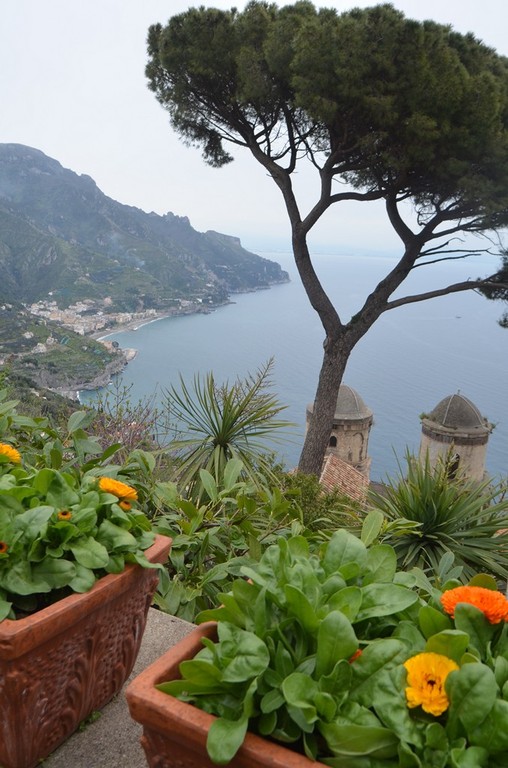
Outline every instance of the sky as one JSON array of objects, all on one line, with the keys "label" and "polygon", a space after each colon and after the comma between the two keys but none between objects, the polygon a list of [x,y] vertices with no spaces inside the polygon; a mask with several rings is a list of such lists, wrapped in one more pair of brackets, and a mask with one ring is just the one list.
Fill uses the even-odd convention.
[{"label": "sky", "polygon": [[[90,175],[105,194],[125,204],[161,214],[170,211],[179,216],[187,216],[197,231],[215,230],[240,237],[244,246],[254,251],[289,250],[289,227],[279,190],[246,149],[238,151],[234,162],[221,169],[210,168],[202,161],[200,149],[186,147],[169,125],[169,118],[147,86],[145,75],[147,28],[153,23],[166,23],[170,16],[194,6],[243,9],[245,0],[198,0],[195,4],[184,0],[1,0],[0,17],[0,142],[20,143],[39,149],[76,173]],[[393,0],[392,4],[413,19],[431,18],[464,33],[470,32],[503,55],[508,55],[508,3],[504,0]],[[311,244],[317,249],[334,253],[361,247],[368,252],[391,249],[399,245],[379,205],[353,204],[330,210],[313,232]],[[303,212],[313,200],[313,175],[303,172],[299,180]],[[343,10],[372,6],[373,2],[338,0],[322,0],[315,5]]]}]

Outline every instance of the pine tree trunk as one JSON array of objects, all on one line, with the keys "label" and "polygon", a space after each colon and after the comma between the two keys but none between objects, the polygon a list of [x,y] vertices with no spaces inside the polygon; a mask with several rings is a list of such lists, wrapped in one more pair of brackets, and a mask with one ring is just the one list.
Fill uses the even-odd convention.
[{"label": "pine tree trunk", "polygon": [[312,474],[320,476],[326,450],[328,447],[339,390],[351,349],[345,349],[344,344],[336,343],[325,343],[325,349],[314,402],[313,413],[309,423],[302,451],[299,460],[298,471],[307,474]]}]

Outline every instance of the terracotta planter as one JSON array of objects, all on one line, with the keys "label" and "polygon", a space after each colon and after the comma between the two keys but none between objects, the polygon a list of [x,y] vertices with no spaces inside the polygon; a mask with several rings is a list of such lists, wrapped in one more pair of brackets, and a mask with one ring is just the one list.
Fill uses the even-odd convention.
[{"label": "terracotta planter", "polygon": [[[0,622],[0,767],[5,768],[32,768],[71,735],[85,718],[105,705],[121,688],[131,671],[138,653],[145,626],[147,614],[158,579],[157,571],[129,564],[121,574],[110,574],[99,580],[88,593],[71,595],[29,617],[15,621],[7,620]],[[172,539],[158,535],[155,542],[145,553],[151,562],[166,562]]]},{"label": "terracotta planter", "polygon": [[[184,660],[193,658],[202,647],[201,637],[205,636],[216,640],[216,626],[213,621],[198,627],[131,682],[126,691],[131,717],[143,726],[143,735],[141,740],[150,768],[218,768],[208,758],[206,750],[206,736],[214,717],[191,705],[159,691],[154,686],[161,682],[179,678],[179,664]],[[234,759],[229,765],[238,768],[326,768],[323,764],[311,760],[282,746],[249,733]]]}]

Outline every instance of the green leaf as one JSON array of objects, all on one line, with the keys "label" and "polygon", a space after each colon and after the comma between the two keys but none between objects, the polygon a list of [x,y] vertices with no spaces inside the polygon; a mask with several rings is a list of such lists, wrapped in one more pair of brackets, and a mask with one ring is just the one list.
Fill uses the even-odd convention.
[{"label": "green leaf", "polygon": [[83,593],[88,591],[94,584],[96,580],[96,576],[92,570],[83,566],[76,562],[75,567],[75,575],[69,583],[69,587],[76,593]]},{"label": "green leaf", "polygon": [[363,649],[362,655],[351,665],[354,677],[351,690],[351,699],[367,707],[371,706],[375,696],[378,677],[385,669],[391,668],[404,661],[408,655],[406,643],[392,638],[386,638],[373,641]]},{"label": "green leaf", "polygon": [[340,571],[346,566],[352,564],[358,570],[363,566],[367,558],[367,550],[365,546],[357,537],[342,529],[333,534],[327,545],[324,556],[322,560],[322,565],[327,575]]},{"label": "green leaf", "polygon": [[418,593],[409,590],[405,587],[393,584],[380,584],[376,583],[362,587],[362,602],[361,607],[356,618],[355,623],[369,618],[386,616],[401,612],[415,603],[418,599]]},{"label": "green leaf", "polygon": [[466,748],[467,747],[453,748],[450,752],[451,764],[451,768],[486,768],[490,765],[489,760],[489,754],[488,750],[481,747],[474,746]]},{"label": "green leaf", "polygon": [[67,586],[74,577],[76,573],[76,568],[74,564],[66,560],[50,558],[47,558],[40,563],[33,565],[32,572],[34,580],[42,580],[49,585],[50,589],[55,589]]},{"label": "green leaf", "polygon": [[340,725],[333,723],[320,723],[319,729],[332,753],[337,756],[371,756],[381,758],[389,758],[397,755],[398,737],[390,730],[382,727],[351,725]]},{"label": "green leaf", "polygon": [[375,582],[392,582],[397,569],[397,559],[394,548],[387,544],[380,544],[372,547],[368,550],[366,566],[366,572],[363,578],[363,585]]},{"label": "green leaf", "polygon": [[223,672],[223,682],[241,682],[246,681],[263,673],[268,666],[270,659],[269,651],[262,639],[257,637],[254,633],[243,630],[231,624],[220,622],[218,626],[218,635],[221,649],[228,646],[231,650],[229,658]]},{"label": "green leaf", "polygon": [[468,583],[469,586],[474,586],[489,589],[494,591],[498,591],[498,585],[495,578],[491,575],[482,573],[483,574],[476,574]]},{"label": "green leaf", "polygon": [[450,701],[449,714],[449,719],[452,729],[456,730],[456,721],[460,721],[468,733],[486,719],[490,714],[496,700],[497,687],[493,671],[481,663],[472,663],[465,665],[457,671],[450,673],[446,679],[445,688]]},{"label": "green leaf", "polygon": [[199,476],[204,489],[212,502],[216,501],[218,497],[218,493],[217,484],[213,476],[206,469],[200,469],[199,472]]},{"label": "green leaf", "polygon": [[233,759],[244,740],[247,732],[248,722],[248,718],[244,716],[238,720],[234,721],[221,718],[214,720],[208,732],[206,745],[208,754],[211,760],[220,765],[225,765]]},{"label": "green leaf", "polygon": [[[317,710],[315,706],[314,699],[318,691],[317,683],[308,675],[297,672],[291,674],[282,682],[281,689],[283,696],[289,707],[299,710],[299,714],[296,719],[297,723],[301,716],[304,720],[304,729],[307,730],[307,725],[315,722],[318,718]],[[296,713],[292,712],[293,720]]]},{"label": "green leaf", "polygon": [[69,433],[73,433],[78,429],[84,429],[88,427],[93,421],[95,417],[95,413],[88,411],[77,411],[72,414],[69,418],[67,424],[67,429]]},{"label": "green leaf", "polygon": [[384,520],[384,516],[381,511],[374,509],[369,511],[364,520],[361,531],[361,540],[366,547],[369,547],[377,538],[382,528]]},{"label": "green leaf", "polygon": [[97,541],[104,545],[108,551],[115,550],[135,551],[138,547],[138,543],[135,537],[130,533],[106,519],[100,524],[97,535]]},{"label": "green leaf", "polygon": [[48,592],[51,588],[49,584],[42,579],[34,577],[32,573],[32,568],[29,562],[23,561],[15,563],[4,573],[0,572],[0,585],[9,593],[16,595],[27,595],[34,594],[38,592]]},{"label": "green leaf", "polygon": [[470,645],[480,653],[482,659],[486,659],[487,647],[493,637],[496,630],[496,625],[491,625],[481,610],[470,604],[460,603],[455,608],[454,617],[455,627],[460,630],[468,634],[470,639]]},{"label": "green leaf", "polygon": [[232,488],[237,481],[240,475],[243,466],[243,462],[238,458],[233,458],[228,461],[225,467],[224,472],[223,478],[224,488],[227,490]]},{"label": "green leaf", "polygon": [[351,623],[341,611],[331,611],[321,622],[318,629],[316,659],[316,677],[319,678],[330,674],[339,660],[344,659],[348,660],[358,648],[358,641]]},{"label": "green leaf", "polygon": [[419,625],[422,632],[426,639],[437,633],[448,629],[452,629],[453,625],[451,619],[441,612],[429,605],[425,605],[420,608],[418,616]]},{"label": "green leaf", "polygon": [[0,623],[3,619],[8,618],[11,611],[12,602],[7,601],[0,597]]},{"label": "green leaf", "polygon": [[97,541],[92,537],[82,537],[77,541],[70,544],[69,547],[75,558],[78,563],[88,569],[94,569],[103,568],[109,563],[109,556],[107,548]]},{"label": "green leaf", "polygon": [[326,606],[327,610],[337,610],[342,612],[351,622],[355,621],[362,602],[362,591],[360,587],[354,586],[345,587],[331,596]]},{"label": "green leaf", "polygon": [[49,506],[39,506],[31,509],[21,514],[17,515],[14,521],[14,529],[22,532],[23,539],[28,542],[32,542],[39,536],[43,536],[46,530],[47,523],[51,516],[54,512],[54,508]]},{"label": "green leaf", "polygon": [[288,583],[284,588],[284,592],[289,610],[299,621],[304,629],[313,635],[318,629],[319,623],[316,613],[311,603],[305,594],[300,589]]},{"label": "green leaf", "polygon": [[433,652],[447,657],[453,660],[460,665],[461,659],[469,644],[469,636],[460,630],[447,629],[430,637],[427,641],[425,648],[426,652]]},{"label": "green leaf", "polygon": [[[488,751],[490,756],[499,756],[495,753],[505,753],[503,756],[499,755],[500,761],[493,764],[497,766],[506,766],[506,753],[508,750],[508,702],[503,700],[498,699],[486,717],[477,728],[470,730],[468,734],[470,742],[475,745],[483,747]],[[487,763],[490,767],[491,762]]]}]

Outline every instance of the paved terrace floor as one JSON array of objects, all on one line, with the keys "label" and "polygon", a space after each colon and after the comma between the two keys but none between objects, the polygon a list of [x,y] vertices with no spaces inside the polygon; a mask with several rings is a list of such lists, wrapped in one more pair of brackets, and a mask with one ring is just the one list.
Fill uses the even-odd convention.
[{"label": "paved terrace floor", "polygon": [[[44,768],[147,768],[147,763],[139,741],[143,728],[130,718],[123,690],[120,694],[102,710],[101,715],[95,722],[87,724],[83,730],[75,733],[49,757],[43,763]],[[193,629],[194,625],[150,608],[147,623],[140,651],[133,671],[127,683]]]}]

